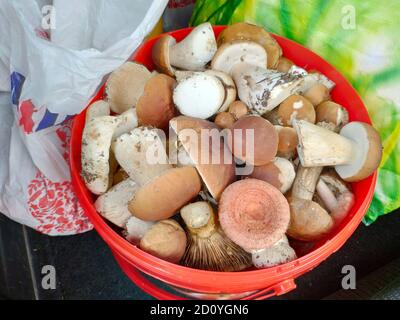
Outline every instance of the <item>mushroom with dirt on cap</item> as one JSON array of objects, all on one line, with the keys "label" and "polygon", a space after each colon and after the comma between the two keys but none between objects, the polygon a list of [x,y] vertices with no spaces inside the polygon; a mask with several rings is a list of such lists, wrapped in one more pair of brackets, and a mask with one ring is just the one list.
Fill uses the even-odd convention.
[{"label": "mushroom with dirt on cap", "polygon": [[299,141],[297,149],[300,160],[303,166],[307,167],[324,166],[334,166],[336,171],[343,180],[350,182],[359,181],[371,175],[378,167],[380,163],[382,155],[382,144],[378,132],[371,126],[362,122],[350,122],[343,127],[338,134],[327,129],[302,120],[295,120],[292,126],[296,129]]},{"label": "mushroom with dirt on cap", "polygon": [[251,256],[239,246],[233,242],[223,233],[218,224],[214,210],[208,202],[204,201],[199,201],[187,205],[181,209],[180,213],[188,232],[188,245],[185,253],[182,259],[182,264],[189,267],[205,270],[230,272],[243,270],[251,266]]},{"label": "mushroom with dirt on cap", "polygon": [[291,126],[294,119],[299,119],[314,123],[316,119],[316,115],[315,110],[313,104],[309,100],[302,96],[296,94],[291,96],[286,99],[279,105],[277,113],[277,118],[280,125],[285,126]]}]

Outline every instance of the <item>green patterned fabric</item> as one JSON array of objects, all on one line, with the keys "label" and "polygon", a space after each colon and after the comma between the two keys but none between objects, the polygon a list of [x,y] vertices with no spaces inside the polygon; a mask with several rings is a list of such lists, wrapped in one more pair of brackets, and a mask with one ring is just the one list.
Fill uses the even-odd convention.
[{"label": "green patterned fabric", "polygon": [[372,203],[364,220],[368,225],[379,217],[400,207],[400,161],[398,157],[400,149],[400,43],[398,39],[400,30],[400,19],[396,16],[400,10],[400,1],[364,0],[228,0],[197,0],[191,21],[191,25],[197,25],[205,21],[221,25],[245,21],[257,24],[272,32],[294,40],[309,48],[323,57],[333,65],[348,78],[361,96],[368,109],[374,125],[379,130],[384,146],[384,153],[379,172],[378,182]]}]

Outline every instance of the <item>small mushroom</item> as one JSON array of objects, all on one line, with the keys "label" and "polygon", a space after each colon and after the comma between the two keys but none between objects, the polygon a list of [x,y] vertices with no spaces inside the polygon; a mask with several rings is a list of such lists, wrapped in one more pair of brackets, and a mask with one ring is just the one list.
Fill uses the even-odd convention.
[{"label": "small mushroom", "polygon": [[143,93],[146,82],[151,78],[152,74],[145,66],[134,62],[126,62],[110,74],[105,86],[105,99],[110,105],[112,111],[118,114],[120,114],[136,105],[138,100]]},{"label": "small mushroom", "polygon": [[304,168],[303,166],[299,165],[296,176],[289,199],[290,209],[290,222],[287,234],[294,239],[306,241],[312,241],[320,239],[332,230],[333,226],[333,221],[328,212],[317,203],[312,201],[317,183],[323,167],[309,168]]},{"label": "small mushroom", "polygon": [[152,49],[152,58],[153,62],[158,70],[163,73],[172,77],[174,76],[176,69],[171,66],[170,57],[170,51],[172,46],[176,45],[176,40],[170,35],[165,35],[156,41]]},{"label": "small mushroom", "polygon": [[252,253],[252,257],[253,265],[257,268],[266,268],[275,266],[289,262],[294,260],[297,258],[296,253],[290,245],[288,240],[285,234],[282,239],[281,239],[272,246],[267,248],[256,251]]},{"label": "small mushroom", "polygon": [[252,252],[267,248],[273,245],[283,237],[287,229],[290,218],[290,210],[287,200],[281,192],[270,184],[264,181],[249,178],[235,182],[226,188],[221,197],[219,205],[219,219],[222,229],[229,238],[248,252]]},{"label": "small mushroom", "polygon": [[306,91],[304,92],[303,96],[311,102],[313,106],[316,106],[320,104],[325,101],[329,100],[330,98],[330,94],[328,88],[324,85],[320,83],[317,83]]},{"label": "small mushroom", "polygon": [[173,101],[181,113],[181,114],[202,119],[206,119],[216,114],[223,104],[225,97],[225,88],[221,81],[215,76],[202,72],[196,72],[179,81],[173,93]]},{"label": "small mushroom", "polygon": [[94,118],[86,123],[83,131],[82,140],[82,151],[81,155],[82,171],[82,176],[88,189],[93,193],[99,195],[105,193],[111,184],[110,181],[110,148],[114,132],[120,121],[118,118],[111,116],[100,116]]},{"label": "small mushroom", "polygon": [[103,100],[100,100],[95,102],[88,107],[86,111],[86,118],[85,122],[87,123],[88,122],[94,118],[102,116],[109,116],[110,114],[110,107],[109,103]]},{"label": "small mushroom", "polygon": [[168,170],[141,187],[129,202],[129,211],[138,218],[147,221],[156,221],[170,218],[199,193],[201,189],[201,183],[200,178],[195,168],[191,167],[184,167],[180,168],[175,168]]},{"label": "small mushroom", "polygon": [[334,102],[330,101],[326,101],[316,106],[316,120],[317,124],[321,125],[322,123],[326,123],[327,125],[332,124],[333,131],[337,132],[345,125],[349,122],[349,115],[346,109],[340,105]]},{"label": "small mushroom", "polygon": [[214,122],[216,125],[223,129],[230,128],[233,126],[236,120],[234,116],[231,113],[227,112],[221,112],[217,114],[215,119]]},{"label": "small mushroom", "polygon": [[144,221],[135,217],[131,215],[130,216],[125,226],[125,230],[124,234],[126,239],[130,242],[136,245],[138,245],[140,241],[151,227],[155,224],[154,222]]},{"label": "small mushroom", "polygon": [[241,118],[230,128],[231,137],[228,141],[228,146],[235,157],[249,164],[257,166],[265,165],[273,160],[276,155],[278,146],[278,135],[273,125],[267,120],[259,116],[250,115]]},{"label": "small mushroom", "polygon": [[226,111],[229,107],[236,99],[237,93],[234,81],[233,80],[229,75],[223,72],[215,70],[208,70],[204,73],[214,76],[220,80],[223,85],[225,89],[225,98],[223,103],[218,111],[222,112]]},{"label": "small mushroom", "polygon": [[290,189],[292,185],[296,175],[295,170],[293,164],[289,160],[282,158],[276,157],[274,160],[267,164],[262,166],[256,166],[250,176],[252,178],[262,180],[269,183],[278,189],[283,193],[285,193]]},{"label": "small mushroom", "polygon": [[232,71],[232,76],[235,82],[239,97],[249,108],[252,111],[262,115],[272,110],[287,98],[293,94],[297,93],[303,85],[303,78],[298,75],[294,75],[287,73],[283,73],[258,67],[247,63],[237,63]]},{"label": "small mushroom", "polygon": [[131,179],[140,185],[143,185],[172,167],[168,162],[168,160],[163,139],[164,135],[161,130],[147,127],[139,127],[132,130],[130,133],[124,134],[115,139],[112,146],[115,156],[118,162]]},{"label": "small mushroom", "polygon": [[246,40],[255,42],[263,46],[268,55],[268,65],[263,66],[272,69],[277,67],[279,59],[282,54],[282,50],[277,42],[264,28],[251,24],[245,22],[241,22],[229,26],[220,33],[217,40],[218,45],[220,46],[226,43],[239,40]]},{"label": "small mushroom", "polygon": [[296,149],[298,142],[297,134],[295,129],[291,127],[285,127],[277,125],[274,126],[278,133],[278,141],[279,139],[277,155],[278,157],[282,157],[287,159],[291,159],[295,156],[296,152]]},{"label": "small mushroom", "polygon": [[239,101],[234,101],[234,102],[230,104],[228,111],[230,113],[234,116],[235,120],[237,120],[249,114],[249,111],[247,107],[243,102],[238,100]]},{"label": "small mushroom", "polygon": [[294,119],[299,119],[311,122],[311,123],[315,123],[316,115],[314,107],[312,103],[306,98],[299,95],[292,95],[283,101],[278,108],[278,113],[277,115],[279,123],[285,126],[291,126]]},{"label": "small mushroom", "polygon": [[114,224],[122,228],[124,227],[131,216],[132,216],[128,209],[129,198],[130,200],[138,189],[138,185],[130,179],[127,179],[114,186],[110,189],[104,194],[99,196],[95,202],[95,207],[98,212],[105,218],[110,221]]},{"label": "small mushroom", "polygon": [[181,216],[185,223],[188,232],[188,245],[185,253],[182,259],[182,265],[198,269],[206,270],[230,272],[243,270],[251,266],[250,255],[239,246],[233,242],[223,233],[218,224],[214,210],[208,202],[204,201],[201,201],[189,204],[181,209]]},{"label": "small mushroom", "polygon": [[340,130],[340,134],[335,133],[327,129],[302,120],[295,120],[293,126],[297,132],[299,143],[297,150],[302,165],[306,167],[325,166],[334,166],[336,171],[343,180],[350,182],[359,181],[371,175],[378,167],[380,163],[382,155],[382,144],[378,133],[373,127],[365,123],[359,122],[351,122],[346,125]]},{"label": "small mushroom", "polygon": [[169,262],[174,263],[179,263],[185,251],[187,241],[185,232],[180,225],[175,221],[170,219],[168,220],[159,221],[148,230],[140,241],[140,248],[144,251]]},{"label": "small mushroom", "polygon": [[243,40],[225,43],[219,47],[212,60],[211,65],[211,69],[221,71],[227,74],[232,75],[233,69],[238,63],[246,63],[263,68],[265,69],[267,64],[267,54],[263,47],[257,43]]},{"label": "small mushroom", "polygon": [[168,128],[169,120],[175,116],[176,111],[172,96],[173,94],[173,90],[176,84],[175,79],[164,74],[158,74],[149,79],[146,84],[142,95],[137,102],[136,110],[140,126],[141,125],[149,125],[160,129],[164,129]]},{"label": "small mushroom", "polygon": [[[216,124],[205,120],[184,116],[180,116],[170,120],[170,126],[183,146],[195,165],[206,187],[214,199],[218,200],[223,190],[235,180],[235,166],[232,155],[222,139],[219,129]],[[189,136],[185,137],[186,133]]]},{"label": "small mushroom", "polygon": [[171,65],[185,70],[200,71],[204,70],[206,64],[210,62],[217,50],[217,45],[214,33],[211,24],[207,22],[201,24],[196,27],[181,41],[175,45],[170,47],[170,61]]},{"label": "small mushroom", "polygon": [[278,61],[277,67],[276,70],[283,73],[288,73],[290,69],[291,69],[294,64],[292,61],[284,57],[280,57],[280,58]]},{"label": "small mushroom", "polygon": [[352,207],[355,201],[354,195],[344,181],[341,180],[335,173],[331,172],[325,172],[320,175],[316,188],[317,193],[319,198],[330,213],[331,216],[335,222],[335,226],[336,225],[340,224],[346,216]]}]

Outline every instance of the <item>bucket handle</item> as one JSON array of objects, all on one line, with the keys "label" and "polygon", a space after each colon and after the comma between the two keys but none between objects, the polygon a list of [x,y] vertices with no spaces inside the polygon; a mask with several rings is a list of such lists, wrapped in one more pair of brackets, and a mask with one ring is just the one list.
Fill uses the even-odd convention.
[{"label": "bucket handle", "polygon": [[295,285],[294,279],[288,279],[279,283],[269,287],[261,290],[242,299],[243,300],[264,300],[274,296],[279,296],[287,293],[295,289],[296,287],[296,283]]}]

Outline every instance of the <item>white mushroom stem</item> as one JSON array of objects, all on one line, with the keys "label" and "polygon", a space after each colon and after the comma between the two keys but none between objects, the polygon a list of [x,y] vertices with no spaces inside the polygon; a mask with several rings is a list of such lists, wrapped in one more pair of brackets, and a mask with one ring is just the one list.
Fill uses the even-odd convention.
[{"label": "white mushroom stem", "polygon": [[295,260],[297,257],[295,252],[290,245],[286,236],[285,235],[282,239],[277,242],[271,247],[256,251],[252,251],[252,257],[253,265],[257,268],[264,268],[271,267],[289,262]]},{"label": "white mushroom stem", "polygon": [[172,66],[187,70],[200,71],[204,70],[206,64],[211,61],[212,58],[217,50],[217,44],[211,24],[207,22],[198,26],[191,31],[187,37],[180,42],[170,47],[169,58]]},{"label": "white mushroom stem", "polygon": [[318,195],[321,199],[325,206],[330,212],[334,210],[338,205],[338,201],[335,196],[333,192],[332,192],[324,181],[320,179],[317,184],[316,189]]},{"label": "white mushroom stem", "polygon": [[119,114],[118,118],[120,122],[114,132],[113,138],[117,138],[123,134],[128,133],[132,130],[138,126],[138,120],[136,110],[135,108],[130,108],[130,109],[124,112],[120,115]]},{"label": "white mushroom stem", "polygon": [[293,120],[293,126],[297,132],[299,143],[297,150],[301,162],[304,167],[325,166],[332,166],[349,164],[358,158],[357,152],[358,148],[357,144],[351,140],[341,135],[335,133],[328,129],[310,123],[302,120]]},{"label": "white mushroom stem", "polygon": [[293,185],[292,190],[292,195],[294,198],[298,198],[306,200],[312,200],[319,177],[322,171],[322,167],[305,168],[301,165],[299,165]]},{"label": "white mushroom stem", "polygon": [[145,127],[139,127],[134,129],[130,132],[122,135],[116,138],[112,146],[116,159],[120,165],[133,181],[137,182],[139,185],[143,185],[172,167],[169,163],[165,148],[165,144],[162,138],[164,135],[162,130]]},{"label": "white mushroom stem", "polygon": [[125,227],[126,224],[129,218],[132,216],[128,209],[128,204],[129,200],[133,197],[138,188],[138,185],[130,179],[127,179],[114,186],[104,194],[98,197],[95,203],[95,207],[98,212],[105,218],[121,228]]},{"label": "white mushroom stem", "polygon": [[86,123],[82,137],[82,151],[81,155],[82,171],[82,176],[84,179],[86,185],[91,192],[98,195],[105,193],[110,185],[109,172],[110,174],[110,166],[109,162],[110,156],[110,148],[114,131],[121,121],[117,118],[112,116],[100,116],[93,119]]},{"label": "white mushroom stem", "polygon": [[327,78],[326,76],[320,73],[315,72],[313,73],[309,73],[304,69],[295,65],[289,69],[288,73],[295,75],[300,75],[304,77],[304,81],[299,91],[301,93],[303,93],[309,89],[316,84],[322,84],[327,87],[330,92],[335,86],[335,83]]},{"label": "white mushroom stem", "polygon": [[128,220],[125,227],[126,228],[125,235],[127,240],[136,245],[139,244],[140,241],[146,233],[155,223],[156,222],[142,220],[136,217],[131,215]]},{"label": "white mushroom stem", "polygon": [[272,70],[270,70],[245,63],[237,63],[232,70],[232,76],[235,82],[240,100],[242,100],[252,111],[262,115],[278,106],[283,101],[291,95],[298,92],[301,87],[304,80],[301,76],[295,76],[288,73],[282,73]]}]

